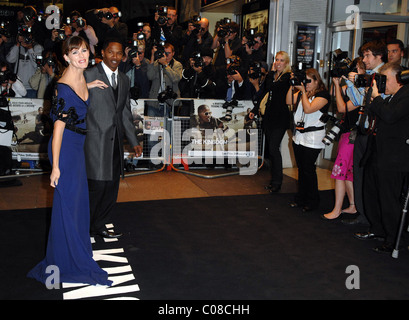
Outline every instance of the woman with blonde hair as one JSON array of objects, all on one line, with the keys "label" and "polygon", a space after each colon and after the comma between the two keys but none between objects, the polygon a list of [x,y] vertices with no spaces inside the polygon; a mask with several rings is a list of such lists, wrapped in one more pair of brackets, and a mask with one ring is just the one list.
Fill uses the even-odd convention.
[{"label": "woman with blonde hair", "polygon": [[[305,74],[305,79],[293,86],[288,90],[286,100],[287,104],[291,104],[295,101],[295,111],[294,116],[295,130],[293,138],[293,145],[294,153],[298,169],[298,191],[294,202],[290,203],[290,207],[301,207],[304,212],[313,210],[319,206],[319,195],[316,171],[316,161],[321,151],[325,146],[322,141],[326,133],[325,128],[325,124],[320,120],[322,115],[328,112],[330,100],[330,96],[317,70],[311,68],[306,70]],[[293,95],[293,89],[299,90]]]},{"label": "woman with blonde hair", "polygon": [[272,193],[278,192],[281,188],[283,177],[282,157],[280,149],[281,142],[287,129],[290,127],[290,113],[286,101],[286,93],[290,86],[290,81],[291,69],[289,55],[283,51],[279,51],[275,57],[275,61],[272,66],[271,70],[266,81],[266,88],[267,93],[261,103],[254,108],[249,115],[251,119],[256,114],[262,115],[262,127],[265,134],[266,142],[266,151],[269,162],[271,176],[270,183],[265,188]]}]

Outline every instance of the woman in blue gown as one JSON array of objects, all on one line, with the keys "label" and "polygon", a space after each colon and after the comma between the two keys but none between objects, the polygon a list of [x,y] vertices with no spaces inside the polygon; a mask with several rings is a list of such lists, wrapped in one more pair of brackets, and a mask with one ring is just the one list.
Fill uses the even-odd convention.
[{"label": "woman in blue gown", "polygon": [[53,202],[52,215],[47,247],[46,256],[40,263],[29,272],[28,276],[46,284],[50,273],[48,266],[57,267],[60,282],[92,284],[111,285],[112,281],[108,280],[108,274],[93,260],[89,229],[90,220],[88,187],[83,147],[85,139],[86,127],[85,119],[88,105],[88,90],[83,71],[88,67],[89,49],[88,44],[80,37],[71,37],[63,43],[63,55],[68,64],[67,68],[57,85],[57,96],[54,100],[52,114],[54,125],[53,135],[49,144],[48,153],[52,168],[50,179],[51,186],[55,188]]}]

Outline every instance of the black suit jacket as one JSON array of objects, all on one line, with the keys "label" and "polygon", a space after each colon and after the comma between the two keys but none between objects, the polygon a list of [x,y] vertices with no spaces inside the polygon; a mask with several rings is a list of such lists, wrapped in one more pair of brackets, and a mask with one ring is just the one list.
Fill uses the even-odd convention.
[{"label": "black suit jacket", "polygon": [[404,85],[389,101],[383,100],[380,96],[376,97],[368,107],[370,112],[376,116],[377,120],[377,126],[376,141],[378,165],[385,170],[405,172],[409,172],[409,146],[406,142],[409,138],[409,85]]},{"label": "black suit jacket", "polygon": [[87,114],[87,134],[84,147],[85,151],[87,174],[88,179],[104,181],[109,181],[118,178],[113,175],[113,161],[114,147],[115,143],[114,138],[118,139],[120,157],[121,161],[121,172],[123,175],[123,140],[125,135],[132,147],[139,144],[131,113],[129,92],[130,86],[129,78],[122,72],[118,72],[118,95],[117,99],[101,64],[99,64],[85,72],[86,81],[88,83],[98,79],[103,81],[110,86],[104,89],[96,88],[90,89],[90,101]]}]

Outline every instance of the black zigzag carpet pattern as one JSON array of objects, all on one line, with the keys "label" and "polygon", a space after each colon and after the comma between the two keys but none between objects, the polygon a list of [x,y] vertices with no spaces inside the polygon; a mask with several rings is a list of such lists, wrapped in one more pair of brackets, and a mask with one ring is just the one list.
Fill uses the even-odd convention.
[{"label": "black zigzag carpet pattern", "polygon": [[406,242],[397,259],[373,252],[371,248],[381,243],[360,241],[353,237],[353,232],[366,230],[366,226],[348,226],[338,222],[326,222],[319,217],[333,208],[333,191],[321,191],[321,204],[319,210],[306,213],[288,206],[294,194],[287,194],[221,197],[118,203],[113,228],[125,234],[116,242],[105,242],[100,238],[96,238],[93,248],[101,266],[109,268],[110,275],[116,279],[114,285],[108,292],[106,288],[63,288],[50,290],[25,275],[44,255],[50,209],[7,211],[0,212],[6,247],[2,250],[0,299],[48,299],[52,300],[73,299],[98,299],[121,298],[145,300],[258,300],[291,299],[409,299],[409,255]]}]

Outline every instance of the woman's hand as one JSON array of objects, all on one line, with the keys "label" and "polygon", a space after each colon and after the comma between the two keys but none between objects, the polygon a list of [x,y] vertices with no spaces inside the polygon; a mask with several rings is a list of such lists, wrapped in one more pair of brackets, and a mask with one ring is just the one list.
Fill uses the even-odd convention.
[{"label": "woman's hand", "polygon": [[104,89],[109,87],[106,83],[100,80],[94,80],[93,82],[87,83],[87,85],[88,89],[97,88]]},{"label": "woman's hand", "polygon": [[60,178],[60,172],[59,168],[53,168],[50,177],[50,184],[53,188],[57,187],[59,178]]}]

